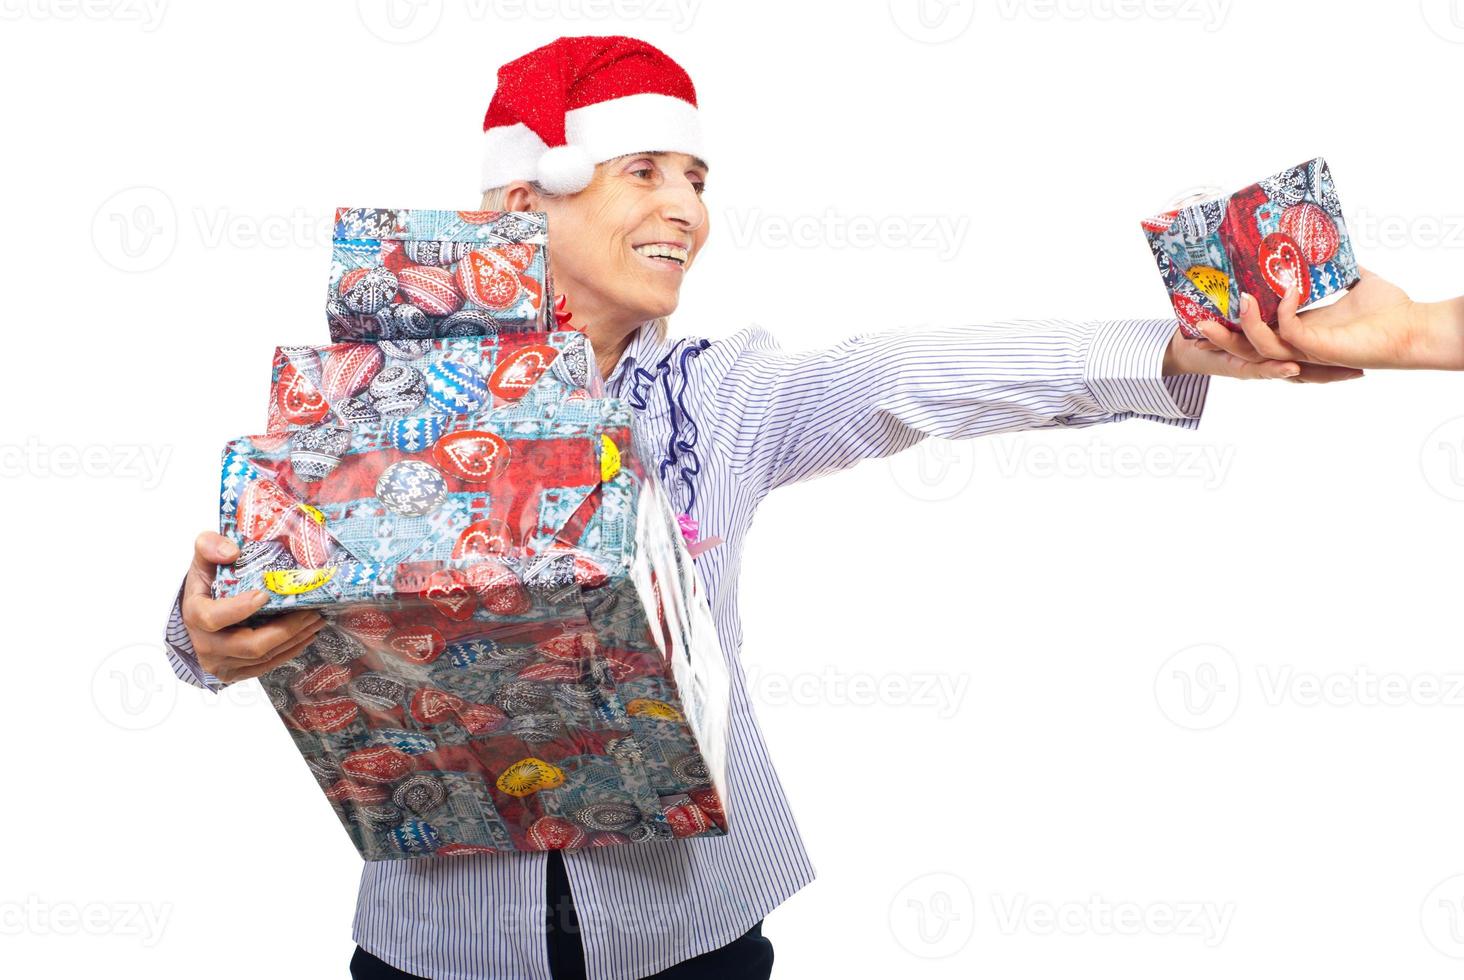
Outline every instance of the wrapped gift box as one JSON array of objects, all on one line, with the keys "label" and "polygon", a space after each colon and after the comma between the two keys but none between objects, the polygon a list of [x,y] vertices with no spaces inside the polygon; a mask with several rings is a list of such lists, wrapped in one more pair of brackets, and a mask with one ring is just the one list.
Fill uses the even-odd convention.
[{"label": "wrapped gift box", "polygon": [[552,417],[503,410],[485,415],[416,417],[344,427],[326,421],[309,428],[232,440],[224,449],[220,497],[220,531],[241,547],[240,560],[217,571],[213,590],[220,597],[263,587],[272,593],[266,611],[419,595],[433,577],[455,579],[463,563],[490,552],[533,558],[555,546],[577,550],[576,560],[596,575],[615,574],[626,560],[639,466],[627,451],[631,440],[629,405],[618,400],[584,398],[565,401]]},{"label": "wrapped gift box", "polygon": [[325,346],[281,346],[275,351],[270,394],[268,432],[300,430],[328,422],[340,426],[439,415],[464,415],[519,402],[550,413],[568,397],[598,397],[602,386],[585,336],[575,330],[553,332],[334,344]]},{"label": "wrapped gift box", "polygon": [[1200,338],[1196,323],[1207,318],[1239,331],[1240,292],[1255,296],[1263,321],[1275,326],[1279,302],[1289,285],[1296,284],[1302,293],[1302,307],[1314,304],[1357,283],[1357,265],[1330,170],[1320,157],[1265,178],[1232,195],[1200,198],[1141,222],[1184,334]]},{"label": "wrapped gift box", "polygon": [[[678,837],[723,835],[729,828],[723,805],[727,678],[707,606],[680,548],[669,503],[653,489],[654,503],[643,500],[631,573],[615,582],[563,592],[553,622],[461,623],[426,610],[368,605],[328,611],[330,622],[304,654],[261,677],[269,697],[360,854],[370,860],[649,843]],[[449,639],[421,640],[440,626]]]},{"label": "wrapped gift box", "polygon": [[[314,427],[233,440],[224,451],[220,530],[242,546],[241,560],[217,571],[214,593],[222,597],[261,587],[271,591],[267,614],[306,606],[320,609],[330,623],[303,654],[261,678],[273,703],[361,855],[369,860],[636,843],[728,832],[723,800],[728,679],[716,635],[668,498],[631,452],[630,408],[619,400],[574,398],[551,417],[510,408],[451,419],[455,426],[423,445],[402,445],[397,422]],[[342,439],[327,447],[322,432]]]},{"label": "wrapped gift box", "polygon": [[543,212],[458,211],[340,208],[336,215],[326,313],[332,341],[398,340],[489,335],[511,332],[544,332],[553,329],[552,291],[547,264],[547,221]]}]

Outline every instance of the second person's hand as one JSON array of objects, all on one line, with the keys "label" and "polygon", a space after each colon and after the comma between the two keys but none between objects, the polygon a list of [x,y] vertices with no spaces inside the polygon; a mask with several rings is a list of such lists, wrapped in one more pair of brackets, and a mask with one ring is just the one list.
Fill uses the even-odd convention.
[{"label": "second person's hand", "polygon": [[1360,281],[1335,303],[1298,314],[1284,315],[1278,320],[1277,337],[1290,348],[1327,361],[1360,367],[1459,370],[1464,369],[1464,298],[1436,303],[1415,303],[1402,289],[1366,269],[1360,269]]},{"label": "second person's hand", "polygon": [[[1295,369],[1284,376],[1286,380],[1298,383],[1323,383],[1354,379],[1364,375],[1358,367],[1334,361],[1286,343],[1261,318],[1257,302],[1248,294],[1242,293],[1240,323],[1242,330],[1238,333],[1215,321],[1202,321],[1197,325],[1206,338],[1195,342],[1200,350],[1217,354],[1225,354],[1243,361],[1265,363],[1285,363]],[[1293,288],[1280,300],[1278,322],[1284,324],[1295,320],[1300,298],[1298,291]]]}]

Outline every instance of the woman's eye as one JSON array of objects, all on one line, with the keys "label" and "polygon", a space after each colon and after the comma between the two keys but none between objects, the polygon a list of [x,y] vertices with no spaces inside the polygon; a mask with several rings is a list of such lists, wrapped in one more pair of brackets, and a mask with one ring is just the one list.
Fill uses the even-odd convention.
[{"label": "woman's eye", "polygon": [[643,167],[631,171],[632,175],[640,176],[644,179],[650,179],[654,173],[654,168],[650,167]]},{"label": "woman's eye", "polygon": [[699,197],[705,192],[705,181],[693,181],[692,183],[696,193]]}]

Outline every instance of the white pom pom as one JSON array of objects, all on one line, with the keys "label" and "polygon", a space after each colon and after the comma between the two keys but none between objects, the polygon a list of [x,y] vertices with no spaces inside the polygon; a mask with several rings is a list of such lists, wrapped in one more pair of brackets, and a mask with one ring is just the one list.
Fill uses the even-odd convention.
[{"label": "white pom pom", "polygon": [[537,166],[538,182],[551,194],[572,194],[582,190],[590,184],[594,171],[594,164],[582,148],[573,144],[548,148],[540,157]]}]

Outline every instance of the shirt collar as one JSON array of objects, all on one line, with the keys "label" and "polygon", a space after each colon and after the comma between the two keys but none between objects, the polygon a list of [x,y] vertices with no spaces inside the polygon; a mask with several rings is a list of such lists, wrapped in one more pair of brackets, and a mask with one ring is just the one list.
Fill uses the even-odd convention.
[{"label": "shirt collar", "polygon": [[654,360],[663,345],[657,336],[654,321],[647,321],[640,326],[632,336],[610,376],[605,382],[605,390],[613,396],[620,397],[625,376],[638,365],[642,366]]}]

